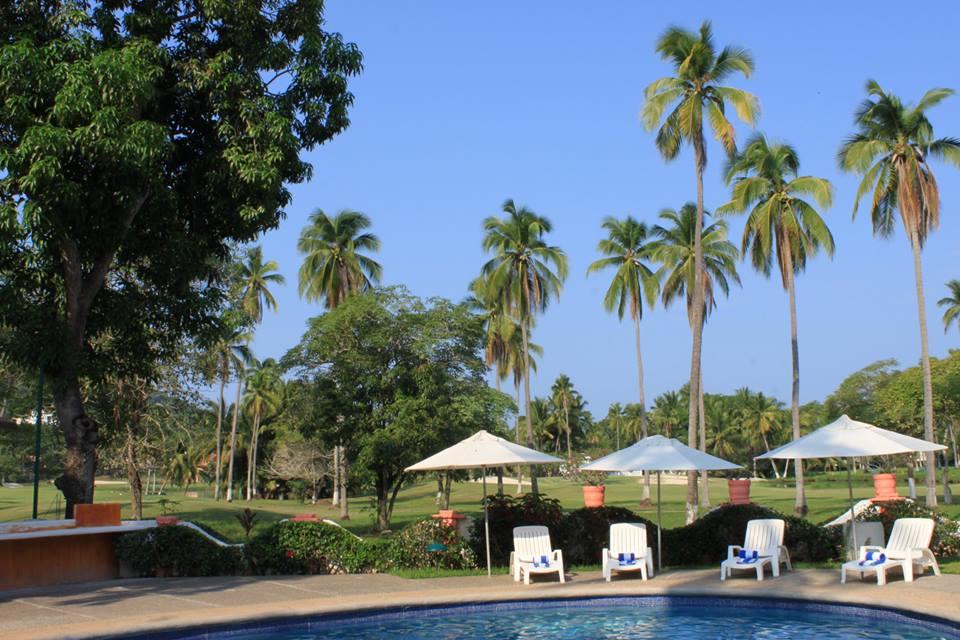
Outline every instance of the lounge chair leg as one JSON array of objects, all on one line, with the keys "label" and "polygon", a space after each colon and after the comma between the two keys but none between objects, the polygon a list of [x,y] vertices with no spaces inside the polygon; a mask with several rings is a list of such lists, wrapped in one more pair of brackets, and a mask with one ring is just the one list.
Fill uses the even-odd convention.
[{"label": "lounge chair leg", "polygon": [[762,564],[756,567],[757,579],[759,581],[763,581],[764,579],[764,568]]},{"label": "lounge chair leg", "polygon": [[565,571],[561,568],[562,569],[558,572],[560,581],[561,584],[565,583]]},{"label": "lounge chair leg", "polygon": [[530,582],[530,572],[528,571],[524,571],[523,573],[524,579],[524,584],[529,586]]},{"label": "lounge chair leg", "polygon": [[720,577],[721,581],[725,581],[727,575],[727,571],[726,567],[722,566],[721,565],[720,573]]},{"label": "lounge chair leg", "polygon": [[877,569],[876,574],[877,572],[877,577],[878,585],[881,586],[886,585],[886,569],[881,567]]},{"label": "lounge chair leg", "polygon": [[913,582],[914,575],[913,574],[913,563],[911,559],[909,559],[903,563],[904,582]]},{"label": "lounge chair leg", "polygon": [[845,584],[846,582],[846,568],[842,566],[841,571],[841,584]]}]

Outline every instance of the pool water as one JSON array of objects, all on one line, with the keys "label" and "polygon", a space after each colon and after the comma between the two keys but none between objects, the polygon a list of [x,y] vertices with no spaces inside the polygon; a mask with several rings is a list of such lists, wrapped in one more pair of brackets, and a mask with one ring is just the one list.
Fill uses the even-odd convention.
[{"label": "pool water", "polygon": [[471,639],[529,639],[546,640],[581,638],[699,640],[760,638],[875,639],[960,639],[958,628],[942,623],[911,618],[889,610],[867,609],[812,603],[734,599],[664,598],[618,598],[586,601],[505,603],[379,613],[350,618],[320,619],[307,622],[286,623],[250,631],[239,630],[190,637],[197,638],[240,640],[286,640],[402,638],[436,640]]}]

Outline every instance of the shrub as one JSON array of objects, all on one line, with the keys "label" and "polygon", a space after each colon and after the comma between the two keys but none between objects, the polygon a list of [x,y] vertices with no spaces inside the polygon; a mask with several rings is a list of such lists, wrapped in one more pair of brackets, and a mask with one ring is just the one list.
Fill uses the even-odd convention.
[{"label": "shrub", "polygon": [[776,518],[785,520],[785,533],[784,540],[793,560],[820,562],[840,558],[840,533],[835,527],[829,529],[815,525],[795,516],[788,516],[771,509],[752,504],[748,505],[724,505],[711,511],[690,525],[663,531],[664,564],[676,566],[714,564],[725,558],[728,544],[742,544],[748,521],[753,519]]},{"label": "shrub", "polygon": [[[490,543],[491,563],[496,566],[506,566],[509,561],[509,556],[514,547],[512,533],[514,526],[539,525],[548,526],[556,537],[558,526],[564,516],[559,501],[540,495],[526,494],[519,499],[508,496],[488,496],[487,501],[490,525]],[[485,538],[483,517],[475,519],[471,527],[470,544],[477,558],[485,558]],[[558,539],[553,539],[555,546]]]},{"label": "shrub", "polygon": [[[456,529],[445,525],[438,520],[425,519],[413,523],[405,528],[392,539],[385,550],[385,554],[391,568],[409,568],[413,569],[438,567],[448,569],[465,569],[477,567],[477,556]],[[446,550],[429,552],[427,546],[436,543],[445,545]]]},{"label": "shrub", "polygon": [[237,574],[241,567],[241,551],[236,547],[221,547],[192,529],[180,526],[164,526],[122,535],[117,538],[115,545],[117,557],[139,575],[145,577],[157,575],[157,570],[175,576],[212,576]]},{"label": "shrub", "polygon": [[907,500],[874,503],[857,517],[857,521],[880,521],[883,525],[885,538],[889,539],[895,521],[899,518],[932,518],[935,523],[934,533],[930,548],[937,557],[960,556],[960,521],[952,520],[946,516],[915,501]]},{"label": "shrub", "polygon": [[333,574],[370,572],[376,570],[379,559],[373,545],[365,542],[342,528],[321,522],[300,521],[284,521],[270,527],[252,539],[247,548],[247,557],[253,571],[260,574]]},{"label": "shrub", "polygon": [[625,522],[641,523],[647,525],[648,543],[656,553],[656,525],[625,508],[610,506],[605,506],[598,508],[581,508],[565,515],[554,540],[554,544],[563,550],[565,563],[572,565],[596,565],[602,562],[601,554],[603,548],[607,547],[609,542],[609,529],[611,524]]}]

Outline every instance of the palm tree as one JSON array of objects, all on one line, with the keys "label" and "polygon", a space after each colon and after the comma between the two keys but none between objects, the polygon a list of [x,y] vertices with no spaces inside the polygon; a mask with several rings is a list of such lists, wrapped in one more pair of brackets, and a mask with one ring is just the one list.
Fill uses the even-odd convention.
[{"label": "palm tree", "polygon": [[[736,390],[734,397],[738,410],[740,423],[745,438],[752,443],[758,436],[765,452],[770,452],[769,436],[776,436],[782,429],[783,409],[781,403],[774,398],[766,396],[762,393],[753,393],[747,388],[741,388]],[[778,479],[781,474],[772,458],[771,463],[775,475]],[[786,463],[782,474],[786,475]]]},{"label": "palm tree", "polygon": [[[628,304],[635,329],[635,344],[638,378],[641,430],[643,439],[648,435],[641,350],[640,321],[642,317],[642,299],[645,294],[650,305],[659,293],[659,282],[654,273],[644,261],[650,254],[649,232],[646,225],[629,216],[621,222],[609,216],[603,220],[602,227],[608,231],[608,237],[600,241],[597,248],[605,257],[593,262],[588,268],[588,274],[610,267],[616,268],[613,280],[604,297],[604,308],[609,312],[616,310],[621,321]],[[643,501],[649,503],[649,474],[644,473],[644,484]]]},{"label": "palm tree", "polygon": [[496,389],[500,391],[502,381],[509,372],[506,366],[508,358],[509,343],[518,328],[516,323],[510,316],[507,310],[503,308],[502,300],[488,285],[483,277],[479,277],[470,283],[471,294],[467,300],[467,305],[481,316],[485,334],[485,363],[494,369]]},{"label": "palm tree", "polygon": [[[795,284],[795,275],[803,271],[807,260],[822,248],[831,258],[834,251],[833,237],[817,210],[806,198],[810,198],[821,207],[829,207],[832,202],[832,185],[827,179],[810,176],[799,176],[799,157],[791,146],[781,143],[770,144],[762,134],[755,134],[742,150],[729,164],[726,179],[729,183],[735,179],[731,201],[719,209],[717,213],[741,213],[749,210],[742,238],[742,256],[750,255],[754,268],[769,277],[775,256],[783,286],[788,294],[791,333],[792,385],[791,407],[793,439],[800,439],[799,384],[799,360]],[[807,513],[802,463],[795,461],[796,488],[795,511],[799,516]]]},{"label": "palm tree", "polygon": [[[729,156],[736,151],[734,127],[725,114],[726,104],[732,104],[741,120],[752,126],[759,112],[759,104],[754,96],[741,90],[718,84],[736,71],[749,78],[754,68],[752,56],[744,49],[726,46],[718,54],[714,46],[710,22],[703,22],[698,33],[671,26],[657,41],[656,49],[662,59],[671,61],[675,74],[655,81],[646,88],[641,118],[648,132],[659,127],[656,138],[657,148],[666,160],[675,160],[684,142],[693,146],[697,189],[696,219],[694,230],[694,272],[692,329],[693,335],[691,361],[689,413],[689,430],[690,446],[696,446],[700,391],[700,376],[703,321],[703,292],[698,280],[702,272],[703,255],[701,244],[704,216],[703,174],[707,161],[703,124],[704,111],[715,136]],[[697,493],[696,474],[691,474],[688,482],[687,520],[692,521],[696,514]]]},{"label": "palm tree", "polygon": [[251,500],[256,494],[256,473],[259,438],[263,417],[278,412],[282,403],[284,387],[277,361],[269,358],[261,362],[254,360],[248,368],[246,374],[246,392],[242,399],[242,407],[251,421],[251,436],[248,457],[246,500]]},{"label": "palm tree", "polygon": [[[929,233],[937,227],[939,219],[939,193],[936,181],[928,160],[932,155],[960,167],[960,140],[953,138],[934,139],[933,128],[925,112],[953,94],[951,89],[938,88],[927,91],[915,106],[907,106],[896,96],[883,90],[876,81],[868,80],[866,87],[868,97],[856,112],[855,121],[858,131],[844,142],[837,157],[842,169],[863,175],[855,200],[854,216],[861,199],[869,190],[873,192],[870,211],[873,230],[875,235],[890,236],[895,226],[895,213],[897,209],[912,248],[920,330],[921,355],[924,395],[924,435],[927,440],[934,441],[932,381],[930,364],[921,260],[921,251]],[[926,464],[927,506],[936,507],[935,455],[931,452],[927,454]]]},{"label": "palm tree", "polygon": [[263,308],[277,310],[277,302],[270,289],[270,285],[285,285],[285,278],[277,272],[278,262],[271,260],[264,263],[261,246],[256,246],[248,250],[244,261],[237,263],[237,273],[240,290],[240,303],[241,307],[254,324],[259,324],[262,320]]},{"label": "palm tree", "polygon": [[[219,401],[217,407],[216,421],[215,490],[215,500],[219,501],[221,488],[222,427],[225,404],[224,390],[231,376],[231,371],[243,371],[244,365],[252,361],[252,354],[249,347],[249,343],[252,339],[252,335],[246,328],[233,326],[227,329],[225,333],[214,345],[207,355],[213,359],[219,382]],[[231,457],[233,454],[233,444],[236,434],[236,418],[234,420],[231,438]]]},{"label": "palm tree", "polygon": [[560,374],[552,386],[552,401],[563,416],[563,421],[567,444],[567,458],[568,462],[572,462],[571,428],[570,425],[570,410],[574,400],[575,391],[572,383],[569,377],[564,374]]},{"label": "palm tree", "polygon": [[615,434],[615,450],[620,450],[620,432],[625,416],[623,408],[619,402],[615,402],[608,407],[607,424],[613,427]]},{"label": "palm tree", "polygon": [[668,391],[655,398],[653,404],[651,412],[651,419],[662,435],[668,438],[673,437],[673,430],[681,426],[686,419],[684,403],[680,393],[673,391]]},{"label": "palm tree", "polygon": [[[686,203],[679,212],[665,208],[660,214],[660,219],[671,224],[667,226],[656,225],[651,232],[657,239],[651,249],[652,256],[662,264],[656,275],[661,282],[661,301],[666,308],[681,296],[685,297],[689,324],[694,327],[699,318],[701,329],[705,318],[716,306],[715,289],[719,288],[725,296],[729,294],[729,282],[741,283],[736,268],[737,248],[727,240],[727,224],[722,221],[715,222],[702,229],[699,245],[700,256],[697,260],[697,229],[700,225],[697,207],[692,203]],[[693,431],[687,435],[692,448],[698,446],[697,432],[699,428],[699,449],[705,450],[706,424],[703,414],[704,398],[700,363],[695,370],[700,378],[695,388],[691,386],[690,395],[697,393],[698,397],[688,401],[688,406],[696,406],[696,421],[690,421],[687,426]],[[697,497],[696,485],[691,493],[688,483],[688,520],[695,516]],[[703,475],[701,503],[709,505],[707,477]],[[702,289],[700,296],[695,295],[698,284]],[[690,476],[696,480],[697,473],[691,472]],[[695,267],[701,265],[699,276]]]},{"label": "palm tree", "polygon": [[937,306],[946,307],[943,316],[944,328],[945,332],[949,330],[951,325],[955,320],[960,327],[960,294],[960,280],[952,280],[947,283],[947,286],[950,291],[950,295],[940,299]]},{"label": "palm tree", "polygon": [[311,301],[322,300],[328,309],[333,309],[348,296],[366,290],[379,282],[382,276],[382,266],[360,251],[379,251],[381,246],[378,237],[364,230],[371,226],[371,221],[364,213],[345,209],[332,218],[318,208],[310,216],[308,225],[302,230],[298,243],[298,250],[305,256],[299,272],[299,295]]},{"label": "palm tree", "polygon": [[[533,431],[530,414],[529,355],[529,334],[535,314],[544,312],[551,298],[560,294],[567,272],[567,257],[559,247],[547,245],[542,237],[553,229],[549,220],[524,207],[518,207],[509,198],[501,207],[507,218],[488,217],[484,222],[483,249],[495,255],[482,268],[492,293],[501,299],[505,308],[515,317],[520,326],[524,357],[523,375],[528,446],[533,446]],[[538,493],[535,473],[531,472],[531,489],[534,494]]]}]

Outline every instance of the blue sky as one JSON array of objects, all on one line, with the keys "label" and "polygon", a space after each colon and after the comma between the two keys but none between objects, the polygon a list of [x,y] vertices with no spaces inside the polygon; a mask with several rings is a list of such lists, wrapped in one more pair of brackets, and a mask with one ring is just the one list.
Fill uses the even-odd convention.
[{"label": "blue sky", "polygon": [[[327,26],[358,44],[365,56],[365,72],[351,84],[356,100],[347,132],[306,156],[315,167],[312,182],[295,186],[287,220],[261,240],[266,256],[278,260],[289,284],[277,293],[281,313],[267,314],[253,346],[260,357],[281,356],[303,333],[306,319],[321,312],[321,307],[298,300],[296,239],[310,212],[319,207],[330,213],[349,207],[368,213],[381,240],[386,284],[406,284],[416,295],[460,298],[486,258],[481,250],[481,221],[510,197],[553,220],[552,242],[567,250],[571,272],[562,295],[535,327],[534,340],[546,349],[532,391],[542,395],[559,373],[567,373],[600,418],[612,401],[633,402],[637,396],[632,327],[605,313],[600,303],[609,278],[584,275],[601,237],[601,218],[630,214],[652,224],[662,207],[676,208],[696,195],[691,153],[665,164],[638,120],[644,86],[670,71],[654,52],[655,38],[671,23],[695,29],[703,19],[712,19],[717,43],[747,46],[757,59],[754,77],[727,82],[758,95],[763,110],[757,129],[797,147],[803,173],[830,178],[836,187],[834,207],[824,213],[838,247],[833,260],[818,256],[797,280],[802,401],[822,400],[848,373],[884,357],[912,365],[920,356],[911,253],[900,228],[891,240],[873,239],[867,216],[850,221],[857,178],[838,172],[834,156],[842,139],[853,131],[852,115],[869,77],[911,102],[932,86],[958,86],[954,39],[960,3],[928,2],[919,11],[902,11],[902,3],[641,2],[476,2],[329,0]],[[778,279],[766,279],[741,262],[742,286],[720,303],[706,326],[703,361],[706,392],[728,392],[745,385],[789,401],[790,375],[788,301]],[[932,355],[960,346],[960,331],[944,335],[936,303],[949,279],[960,277],[960,171],[937,163],[943,222],[923,253]],[[688,380],[690,335],[683,307],[645,313],[642,334],[648,400]],[[708,210],[725,202],[729,192],[721,181],[722,153],[712,142],[704,185]],[[960,136],[959,95],[930,112],[937,134]],[[739,243],[742,221],[733,219],[730,237]],[[738,139],[744,140],[751,130],[738,122]]]}]

